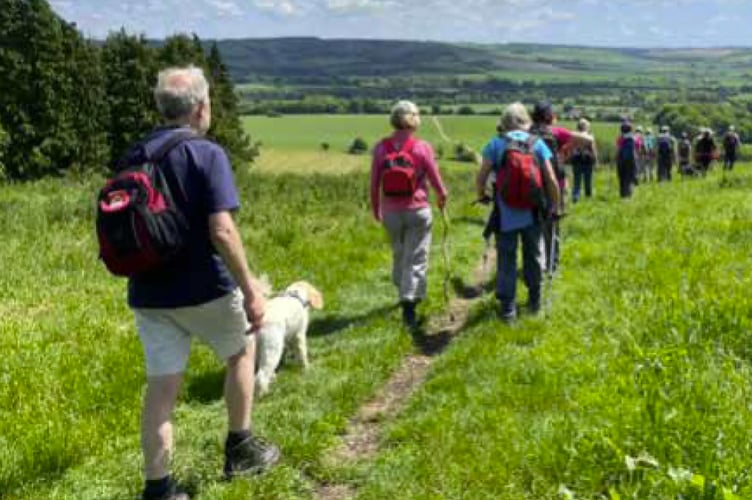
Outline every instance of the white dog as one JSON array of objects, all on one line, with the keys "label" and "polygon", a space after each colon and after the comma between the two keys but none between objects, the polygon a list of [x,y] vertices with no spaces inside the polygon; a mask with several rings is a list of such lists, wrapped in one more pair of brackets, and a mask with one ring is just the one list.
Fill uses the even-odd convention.
[{"label": "white dog", "polygon": [[275,376],[275,372],[281,360],[286,344],[298,358],[304,369],[308,369],[307,346],[306,334],[309,322],[309,308],[320,310],[323,306],[323,298],[320,292],[307,282],[300,281],[292,284],[283,292],[267,301],[261,328],[257,334],[256,359],[257,370],[255,379],[256,391],[259,396],[266,394]]}]

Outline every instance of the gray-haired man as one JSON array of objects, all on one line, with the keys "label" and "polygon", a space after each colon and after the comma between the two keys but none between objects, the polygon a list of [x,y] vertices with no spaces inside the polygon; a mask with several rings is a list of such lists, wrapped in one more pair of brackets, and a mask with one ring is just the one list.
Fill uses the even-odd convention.
[{"label": "gray-haired man", "polygon": [[254,382],[255,343],[250,331],[258,329],[262,320],[265,302],[247,265],[241,238],[231,215],[240,205],[228,157],[220,146],[202,137],[212,123],[208,84],[200,68],[188,67],[163,70],[159,76],[154,98],[165,123],[132,148],[126,159],[126,164],[139,164],[151,157],[178,134],[188,135],[193,131],[196,136],[179,143],[166,154],[160,166],[175,197],[175,203],[189,221],[188,245],[178,257],[157,272],[130,277],[128,289],[128,302],[133,311],[146,358],[147,383],[142,420],[142,445],[145,462],[146,485],[143,494],[145,500],[188,500],[188,495],[178,490],[168,468],[172,444],[171,418],[189,355],[191,338],[196,336],[209,345],[227,366],[224,388],[229,427],[225,448],[225,475],[229,478],[246,473],[259,472],[275,463],[280,455],[278,448],[253,436],[250,429]]}]

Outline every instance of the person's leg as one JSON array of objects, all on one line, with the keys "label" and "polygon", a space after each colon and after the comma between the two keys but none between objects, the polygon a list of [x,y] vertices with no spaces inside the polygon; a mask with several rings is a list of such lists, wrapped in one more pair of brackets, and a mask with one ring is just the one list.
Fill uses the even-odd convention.
[{"label": "person's leg", "polygon": [[406,216],[407,226],[403,255],[403,271],[400,293],[402,299],[408,301],[420,301],[425,298],[427,286],[427,275],[432,234],[432,214],[430,208],[424,208],[419,210],[407,212]]},{"label": "person's leg", "polygon": [[427,280],[428,264],[432,234],[432,215],[430,207],[414,211],[406,212],[406,230],[403,254],[402,271],[402,280],[400,286],[400,297],[403,309],[403,322],[409,327],[414,328],[417,324],[417,318],[415,310],[417,304],[425,298],[427,287]]},{"label": "person's leg", "polygon": [[542,254],[543,248],[541,234],[541,226],[536,224],[523,230],[521,234],[522,238],[523,266],[523,271],[525,280],[529,294],[529,301],[528,306],[531,312],[536,313],[540,308],[542,275],[544,266],[544,259]]},{"label": "person's leg", "polygon": [[137,329],[144,349],[146,361],[147,386],[143,401],[141,424],[141,443],[144,460],[144,470],[146,482],[143,498],[159,498],[175,487],[169,476],[169,463],[173,445],[171,416],[175,406],[182,379],[190,351],[190,334],[170,320],[170,310],[153,309],[135,309],[134,313]]},{"label": "person's leg", "polygon": [[584,167],[583,171],[583,175],[585,194],[586,197],[589,198],[592,196],[592,182],[594,166],[592,164]]},{"label": "person's leg", "polygon": [[572,202],[577,203],[579,199],[581,190],[582,176],[583,173],[581,164],[574,164],[573,167],[574,181],[574,185],[572,195]]},{"label": "person's leg", "polygon": [[224,393],[228,419],[228,433],[225,445],[225,477],[230,478],[245,474],[262,472],[278,461],[281,452],[277,447],[258,438],[251,433],[251,413],[253,404],[255,381],[254,373],[255,363],[255,336],[248,333],[250,326],[243,305],[243,294],[237,289],[232,292],[215,300],[199,306],[183,308],[174,312],[172,318],[174,322],[198,337],[210,346],[217,356],[226,362]]},{"label": "person's leg", "polygon": [[226,370],[224,386],[224,395],[227,408],[229,432],[236,432],[249,431],[251,426],[251,414],[254,395],[255,382],[254,378],[255,356],[255,337],[251,336],[247,345],[236,354],[228,358],[226,362]]},{"label": "person's leg", "polygon": [[516,314],[515,297],[516,299],[516,278],[517,244],[519,231],[498,232],[497,241],[497,277],[496,296],[500,303],[502,318],[507,320],[511,320],[515,318]]},{"label": "person's leg", "polygon": [[404,247],[406,228],[404,221],[404,217],[402,212],[389,212],[384,214],[383,222],[391,243],[392,255],[392,283],[400,290],[403,277],[402,275],[404,255]]},{"label": "person's leg", "polygon": [[141,441],[145,463],[145,475],[147,481],[158,480],[164,478],[169,475],[169,463],[173,442],[173,429],[171,421],[171,416],[175,406],[182,379],[182,373],[175,374],[147,377],[147,387],[143,402],[143,410],[141,424]]}]

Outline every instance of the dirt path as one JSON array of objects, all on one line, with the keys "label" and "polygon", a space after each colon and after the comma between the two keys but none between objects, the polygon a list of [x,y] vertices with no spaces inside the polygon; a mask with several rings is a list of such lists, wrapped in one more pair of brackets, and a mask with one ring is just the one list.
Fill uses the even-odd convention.
[{"label": "dirt path", "polygon": [[[489,264],[495,262],[495,251],[491,248],[486,250],[483,259],[474,272],[472,286],[465,289],[461,296],[450,300],[449,309],[440,316],[429,320],[425,334],[415,339],[421,353],[407,356],[396,371],[372,399],[362,406],[352,419],[339,445],[333,449],[325,456],[324,461],[333,465],[350,463],[370,459],[378,453],[382,430],[386,424],[395,419],[406,405],[410,398],[424,382],[436,355],[442,352],[462,330],[466,324],[472,303],[481,297],[483,288],[488,280],[492,266]],[[319,484],[314,495],[317,500],[339,500],[352,499],[357,495],[357,491],[351,484]]]},{"label": "dirt path", "polygon": [[453,141],[446,134],[438,117],[433,115],[432,119],[433,123],[442,139],[446,142],[450,143]]}]

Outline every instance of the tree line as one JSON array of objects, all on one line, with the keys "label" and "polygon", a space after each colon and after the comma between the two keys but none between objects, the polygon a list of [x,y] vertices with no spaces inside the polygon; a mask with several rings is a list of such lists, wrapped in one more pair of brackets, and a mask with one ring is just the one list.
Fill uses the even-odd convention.
[{"label": "tree line", "polygon": [[0,5],[0,88],[0,177],[10,180],[25,180],[74,172],[104,170],[126,152],[127,148],[155,126],[159,119],[152,93],[158,70],[165,67],[191,64],[203,68],[211,87],[213,123],[208,135],[227,148],[234,164],[252,161],[257,151],[244,131],[238,116],[238,101],[231,78],[215,43],[207,52],[198,36],[174,35],[158,47],[150,46],[143,36],[131,35],[123,30],[110,34],[103,43],[85,39],[74,25],[56,15],[46,0],[1,0]]}]

